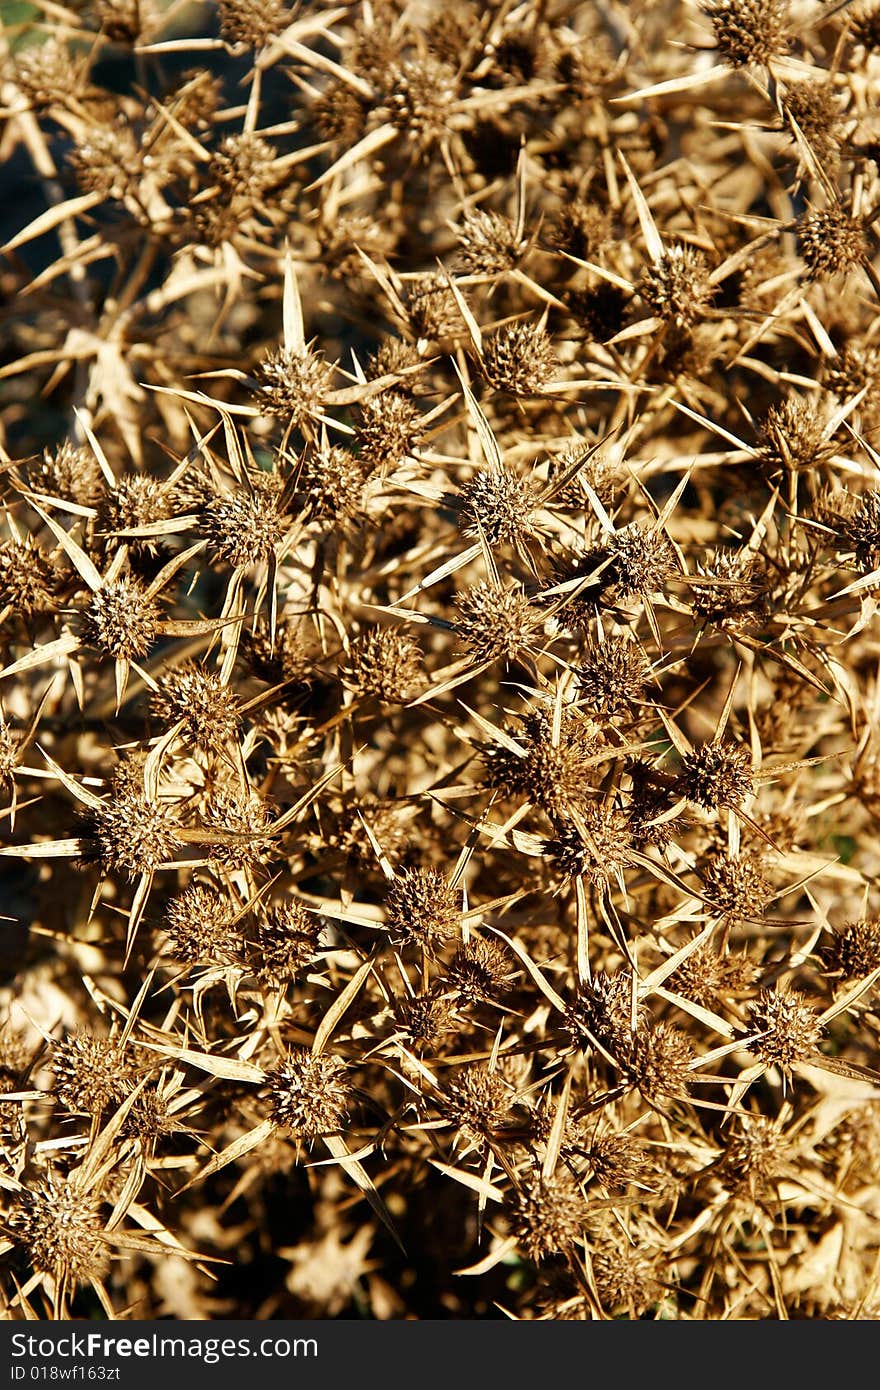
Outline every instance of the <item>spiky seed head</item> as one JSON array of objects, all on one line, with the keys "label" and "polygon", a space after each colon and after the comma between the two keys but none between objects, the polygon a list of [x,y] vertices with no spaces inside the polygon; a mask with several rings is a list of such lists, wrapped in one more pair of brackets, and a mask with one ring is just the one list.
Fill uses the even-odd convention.
[{"label": "spiky seed head", "polygon": [[462,271],[466,274],[492,276],[500,275],[513,268],[526,249],[526,241],[509,218],[496,212],[477,209],[466,213],[456,233],[459,243],[458,260]]},{"label": "spiky seed head", "polygon": [[419,1052],[434,1051],[446,1035],[456,1026],[451,1000],[435,994],[425,994],[401,1001],[396,1012],[396,1024],[400,1031],[414,1049]]},{"label": "spiky seed head", "polygon": [[714,1006],[725,979],[725,960],[709,948],[704,947],[696,950],[680,964],[669,978],[668,986],[671,991],[704,1007],[710,1008]]},{"label": "spiky seed head", "polygon": [[218,0],[220,33],[228,43],[254,49],[261,49],[293,22],[294,14],[282,0],[239,0]]},{"label": "spiky seed head", "polygon": [[837,356],[826,363],[823,375],[823,382],[827,389],[835,393],[841,401],[847,400],[867,387],[871,398],[874,394],[873,389],[880,379],[880,349],[865,339],[858,338],[847,341]]},{"label": "spiky seed head", "polygon": [[421,413],[413,401],[393,388],[368,398],[360,403],[356,434],[361,459],[368,470],[391,471],[399,466],[416,451],[422,435]]},{"label": "spiky seed head", "polygon": [[286,521],[280,505],[282,482],[280,478],[270,474],[258,474],[251,478],[251,486],[238,488],[229,494],[222,494],[208,499],[203,512],[203,530],[213,559],[237,569],[247,570],[267,562],[285,535]]},{"label": "spiky seed head", "polygon": [[880,917],[849,922],[833,932],[830,939],[822,948],[821,955],[826,968],[846,981],[860,979],[870,974],[880,966]]},{"label": "spiky seed head", "polygon": [[611,1131],[603,1135],[593,1135],[583,1150],[598,1181],[607,1189],[620,1191],[637,1184],[644,1185],[652,1175],[653,1167],[645,1147],[634,1135],[625,1132],[617,1133]]},{"label": "spiky seed head", "polygon": [[763,1116],[743,1117],[739,1118],[736,1131],[730,1136],[718,1166],[719,1175],[731,1188],[736,1196],[749,1195],[754,1201],[780,1173],[790,1153],[790,1145],[773,1121]]},{"label": "spiky seed head", "polygon": [[362,96],[347,83],[340,80],[329,83],[311,104],[311,118],[321,139],[338,145],[352,146],[364,135],[369,113],[369,107]]},{"label": "spiky seed head", "polygon": [[154,1085],[144,1089],[135,1100],[125,1119],[121,1133],[127,1139],[134,1140],[140,1149],[152,1156],[160,1141],[172,1134],[181,1132],[186,1128],[174,1114],[169,1112],[167,1099]]},{"label": "spiky seed head", "polygon": [[460,931],[462,904],[460,891],[453,887],[439,870],[432,868],[403,868],[390,885],[386,901],[386,926],[393,940],[403,946],[416,945],[430,952],[435,951]]},{"label": "spiky seed head", "polygon": [[70,45],[49,33],[44,42],[28,45],[15,54],[12,70],[13,80],[34,108],[38,109],[55,104],[66,106],[72,97],[80,94],[86,83],[90,61],[86,54],[72,51]]},{"label": "spiky seed head", "polygon": [[114,1039],[98,1037],[82,1030],[54,1044],[51,1056],[51,1067],[55,1078],[54,1095],[72,1113],[83,1113],[97,1117],[124,1100],[135,1078],[134,1068],[124,1049]]},{"label": "spiky seed head", "polygon": [[709,0],[700,7],[712,23],[716,45],[720,56],[727,63],[735,67],[757,64],[765,65],[785,53],[789,46],[788,5],[785,0]]},{"label": "spiky seed head", "polygon": [[275,151],[266,140],[251,132],[227,137],[211,152],[208,163],[202,167],[207,197],[196,202],[188,228],[191,238],[211,247],[235,241],[244,231],[256,237],[264,234],[272,215],[272,203],[278,198],[277,187],[285,176],[282,166],[276,164]]},{"label": "spiky seed head", "polygon": [[566,882],[582,878],[602,889],[617,880],[630,860],[634,840],[628,815],[617,808],[590,801],[580,808],[577,824],[563,821],[558,824],[556,836],[546,844],[545,852],[553,869]]},{"label": "spiky seed head", "polygon": [[0,543],[0,608],[11,607],[14,612],[27,619],[52,608],[57,596],[60,576],[52,560],[28,535],[21,541],[8,540]]},{"label": "spiky seed head", "polygon": [[267,1096],[270,1119],[294,1138],[310,1142],[324,1135],[338,1133],[346,1122],[352,1105],[352,1089],[347,1077],[347,1065],[343,1059],[329,1054],[313,1054],[303,1048],[291,1050],[267,1076]]},{"label": "spiky seed head", "polygon": [[382,112],[419,152],[424,152],[443,138],[448,128],[450,112],[457,95],[457,80],[454,68],[428,54],[405,59],[390,66],[384,81],[385,92]]},{"label": "spiky seed head", "polygon": [[100,1203],[93,1193],[86,1193],[71,1180],[49,1172],[18,1193],[6,1222],[10,1239],[24,1248],[35,1271],[52,1276],[63,1287],[77,1286],[105,1276],[109,1267],[108,1247],[103,1238],[103,1224],[100,1217]]},{"label": "spiky seed head", "polygon": [[487,581],[483,581],[457,595],[456,605],[458,613],[454,628],[469,653],[477,663],[501,660],[512,662],[520,652],[536,641],[543,626],[543,615],[531,602],[520,585],[502,587]]},{"label": "spiky seed head", "polygon": [[107,656],[127,661],[142,659],[148,653],[156,638],[160,619],[160,609],[143,584],[130,575],[123,575],[118,579],[105,583],[94,593],[80,616],[80,629],[82,641]]},{"label": "spiky seed head", "polygon": [[[566,1015],[565,1026],[577,1046],[591,1048],[595,1039],[613,1056],[620,1058],[627,1057],[633,1046],[633,978],[623,973],[612,974],[598,970],[591,980],[582,984],[575,1001]],[[635,1024],[637,1032],[647,1027],[647,1014],[643,1005],[638,1005],[635,1011]]]},{"label": "spiky seed head", "polygon": [[534,487],[511,470],[504,467],[500,469],[484,469],[479,471],[462,488],[458,499],[461,510],[459,523],[467,536],[476,537],[482,534],[490,545],[516,543],[535,533],[534,521],[538,500]]},{"label": "spiky seed head", "polygon": [[537,1175],[526,1178],[517,1194],[517,1205],[512,1217],[513,1230],[527,1258],[536,1263],[567,1252],[582,1238],[587,1222],[587,1204],[579,1185],[568,1173],[559,1172],[547,1178]]},{"label": "spiky seed head", "polygon": [[116,784],[100,807],[88,812],[86,817],[94,846],[93,853],[103,874],[119,873],[133,879],[144,873],[153,872],[163,863],[174,859],[179,843],[176,824],[168,806],[149,800],[143,789],[133,785],[122,788]]},{"label": "spiky seed head", "polygon": [[460,338],[466,331],[466,326],[459,307],[445,276],[439,272],[429,272],[412,282],[406,292],[405,305],[411,329],[416,338],[441,343]]},{"label": "spiky seed head", "polygon": [[167,935],[167,952],[172,958],[190,966],[203,964],[214,965],[227,965],[239,959],[242,945],[240,930],[233,922],[235,910],[227,895],[215,888],[195,883],[170,900],[166,908],[163,925]]},{"label": "spiky seed head", "polygon": [[711,304],[714,290],[709,278],[709,265],[704,255],[690,245],[675,245],[666,249],[659,261],[648,266],[643,273],[637,290],[653,315],[684,329],[697,321]]},{"label": "spiky seed head", "polygon": [[710,742],[698,745],[682,756],[678,776],[678,783],[682,793],[689,800],[707,810],[716,810],[721,807],[734,808],[739,807],[755,790],[750,751],[742,745]]},{"label": "spiky seed head", "polygon": [[850,216],[841,208],[833,206],[823,211],[809,211],[798,222],[798,235],[801,253],[811,280],[823,279],[853,270],[865,261],[868,255],[868,242],[865,227],[861,219]]},{"label": "spiky seed head", "polygon": [[618,286],[603,280],[592,287],[567,291],[565,301],[572,316],[598,342],[605,343],[622,330],[626,322],[630,296]]},{"label": "spiky seed head", "polygon": [[822,1030],[817,1015],[801,992],[794,990],[780,990],[765,988],[748,1004],[749,1030],[759,1036],[749,1043],[749,1049],[766,1066],[777,1066],[787,1075],[793,1065],[810,1059],[816,1053]]},{"label": "spiky seed head", "polygon": [[515,396],[528,396],[538,393],[551,379],[559,363],[550,337],[541,325],[524,321],[500,329],[485,341],[483,347],[483,366],[487,380],[496,388]]},{"label": "spiky seed head", "polygon": [[123,202],[129,195],[136,193],[142,170],[141,150],[131,129],[123,124],[104,126],[91,125],[67,158],[82,191],[98,194],[105,201]]},{"label": "spiky seed head", "polygon": [[156,7],[152,0],[95,0],[93,10],[102,32],[110,42],[131,46],[148,35],[158,16]]},{"label": "spiky seed head", "polygon": [[389,704],[404,703],[413,698],[424,688],[425,677],[422,653],[418,645],[408,633],[398,629],[376,627],[358,636],[350,645],[343,674],[345,681],[362,697],[372,697]]},{"label": "spiky seed head", "polygon": [[458,948],[447,972],[447,978],[451,986],[469,1003],[478,1003],[497,999],[508,986],[512,975],[510,957],[500,944],[488,938],[471,935],[467,942],[463,942]]},{"label": "spiky seed head", "polygon": [[685,1095],[688,1091],[691,1075],[691,1065],[696,1054],[688,1035],[681,1029],[665,1021],[655,1025],[638,1028],[634,1036],[632,1048],[626,1062],[627,1070],[632,1080],[647,1101],[655,1103]]},{"label": "spiky seed head", "polygon": [[875,3],[867,3],[855,7],[847,13],[850,35],[854,44],[860,47],[867,53],[880,52],[880,6]]},{"label": "spiky seed head", "polygon": [[784,117],[790,117],[806,140],[821,165],[835,167],[838,161],[840,149],[840,108],[831,81],[803,81],[793,85],[785,93],[783,104]]},{"label": "spiky seed head", "polygon": [[596,1290],[603,1308],[610,1314],[625,1312],[633,1318],[640,1318],[662,1295],[662,1287],[657,1276],[657,1260],[642,1249],[623,1239],[603,1242],[591,1254],[591,1262]]},{"label": "spiky seed head", "polygon": [[581,259],[594,261],[612,238],[612,224],[608,213],[599,205],[577,198],[562,207],[550,231],[550,241],[554,248]]},{"label": "spiky seed head", "polygon": [[742,918],[756,918],[762,915],[772,894],[772,885],[765,872],[763,856],[753,853],[747,853],[737,857],[717,855],[710,859],[703,873],[703,891],[708,899],[727,914]]},{"label": "spiky seed head", "polygon": [[559,819],[585,807],[590,791],[593,760],[601,741],[592,725],[570,710],[563,710],[555,739],[553,712],[547,708],[529,711],[523,718],[521,730],[512,731],[525,755],[521,756],[499,744],[486,745],[483,750],[487,784],[511,796],[526,798],[542,808],[551,818]]},{"label": "spiky seed head", "polygon": [[281,902],[270,904],[258,913],[249,945],[249,952],[255,974],[273,987],[286,985],[300,977],[316,959],[320,948],[322,931],[320,919],[308,910],[297,899],[289,898]]},{"label": "spiky seed head", "polygon": [[[422,364],[422,359],[415,345],[401,338],[387,337],[379,346],[375,352],[370,355],[368,362],[371,377],[378,378],[388,375],[401,374]],[[415,377],[405,377],[393,388],[405,395],[409,394]]]},{"label": "spiky seed head", "polygon": [[243,637],[241,647],[242,655],[251,673],[262,680],[275,684],[285,681],[307,681],[314,676],[316,654],[302,625],[295,619],[280,619],[276,625],[273,644],[268,618],[261,617],[256,619],[250,632]]},{"label": "spiky seed head", "polygon": [[255,373],[259,388],[255,398],[260,407],[298,429],[319,417],[331,387],[334,370],[321,353],[305,347],[301,349],[283,348],[265,358],[258,366]]},{"label": "spiky seed head", "polygon": [[370,462],[339,446],[330,446],[304,458],[299,472],[297,492],[305,509],[317,519],[338,525],[364,516],[371,491],[370,476],[374,468]]},{"label": "spiky seed head", "polygon": [[615,597],[626,600],[638,595],[657,594],[676,569],[673,549],[665,535],[655,527],[646,527],[634,521],[614,534],[594,559],[597,564],[607,554],[611,562],[600,578],[603,588],[612,588]]},{"label": "spiky seed head", "polygon": [[869,571],[877,567],[880,556],[880,490],[871,490],[862,495],[846,516],[839,521],[839,530],[845,545],[853,551],[857,562],[862,569]]},{"label": "spiky seed head", "polygon": [[[84,505],[93,506],[99,502],[106,488],[106,483],[100,467],[91,449],[73,444],[69,439],[51,451],[45,451],[42,459],[37,463],[29,465],[26,471],[27,482],[34,490],[55,497],[76,501]],[[45,45],[37,50],[42,54]]]},{"label": "spiky seed head", "polygon": [[666,788],[653,782],[651,765],[641,760],[634,760],[627,769],[632,781],[631,795],[627,810],[630,832],[636,844],[648,843],[664,850],[684,830],[684,823],[680,817],[661,819],[671,810],[673,803]]},{"label": "spiky seed head", "polygon": [[614,719],[628,714],[642,702],[650,672],[650,664],[642,648],[628,635],[611,634],[600,641],[589,640],[576,670],[580,701],[588,706],[591,714],[598,719]]},{"label": "spiky seed head", "polygon": [[549,461],[548,480],[552,483],[555,478],[566,474],[578,464],[578,470],[561,491],[553,494],[553,505],[571,506],[580,510],[590,506],[587,485],[606,508],[612,505],[625,482],[621,469],[605,455],[594,450],[594,446],[584,442],[574,444]]},{"label": "spiky seed head", "polygon": [[511,1124],[513,1107],[516,1095],[515,1090],[498,1072],[481,1065],[474,1064],[459,1067],[440,1101],[440,1109],[455,1125],[463,1142],[470,1147],[482,1148],[489,1137]]},{"label": "spiky seed head", "polygon": [[[173,514],[175,499],[172,493],[154,478],[147,474],[132,473],[119,479],[115,487],[105,494],[98,509],[97,527],[98,533],[116,533],[149,525],[169,519]],[[127,538],[126,543],[133,553],[155,553],[159,547],[160,538]],[[113,549],[121,542],[115,534],[103,534],[103,540],[108,549]]]},{"label": "spiky seed head", "polygon": [[182,735],[196,747],[206,751],[217,750],[227,745],[237,734],[240,726],[239,701],[233,690],[222,682],[220,674],[192,661],[171,670],[163,677],[152,699],[151,710],[154,717],[168,729],[182,719],[184,723]]},{"label": "spiky seed head", "polygon": [[252,788],[243,791],[240,787],[223,787],[212,794],[204,813],[205,828],[222,834],[224,840],[208,845],[208,856],[212,861],[233,869],[253,867],[262,862],[272,854],[273,840],[268,833],[272,820],[272,811],[262,796]]},{"label": "spiky seed head", "polygon": [[767,613],[767,579],[753,553],[743,553],[731,547],[716,550],[712,559],[702,566],[691,587],[691,600],[695,618],[720,627],[734,628],[749,622],[759,622]]},{"label": "spiky seed head", "polygon": [[814,470],[833,457],[836,450],[833,442],[825,436],[825,416],[805,401],[789,396],[778,405],[771,406],[759,429],[759,457],[772,476],[780,470],[787,471]]}]

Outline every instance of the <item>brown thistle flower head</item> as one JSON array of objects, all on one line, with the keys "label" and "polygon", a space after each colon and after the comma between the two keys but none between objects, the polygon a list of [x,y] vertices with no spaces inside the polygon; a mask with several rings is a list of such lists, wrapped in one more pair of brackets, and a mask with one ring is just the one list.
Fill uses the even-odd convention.
[{"label": "brown thistle flower head", "polygon": [[766,1066],[777,1066],[788,1076],[793,1065],[810,1059],[816,1053],[822,1030],[818,1017],[801,992],[794,990],[780,990],[764,988],[748,1006],[750,1032],[760,1035],[749,1043],[749,1049]]},{"label": "brown thistle flower head", "polygon": [[[368,365],[371,377],[378,378],[387,375],[403,374],[412,368],[422,366],[422,359],[415,345],[401,338],[389,337],[384,339],[376,350],[368,359]],[[405,377],[393,388],[405,395],[409,394],[415,377]]]},{"label": "brown thistle flower head", "polygon": [[840,207],[832,206],[822,211],[808,211],[798,222],[798,235],[801,252],[810,280],[819,280],[850,271],[865,261],[868,255],[868,241],[866,229],[861,219],[849,215]]},{"label": "brown thistle flower head", "polygon": [[697,321],[711,304],[714,289],[709,279],[709,266],[704,254],[689,245],[673,245],[665,250],[660,260],[646,267],[638,284],[638,291],[652,314],[681,328],[685,328]]},{"label": "brown thistle flower head", "polygon": [[220,33],[228,43],[254,49],[261,49],[293,22],[294,12],[281,0],[232,0],[218,0]]},{"label": "brown thistle flower head", "polygon": [[441,140],[449,128],[450,113],[457,97],[457,80],[454,68],[428,53],[392,63],[383,75],[384,94],[380,99],[380,110],[383,118],[391,121],[420,154],[426,154],[430,147]]},{"label": "brown thistle flower head", "polygon": [[580,701],[587,705],[592,716],[599,720],[617,718],[631,714],[633,706],[639,707],[643,699],[650,672],[650,664],[642,648],[629,635],[611,634],[599,641],[588,640],[584,654],[576,668]]},{"label": "brown thistle flower head", "polygon": [[658,1279],[657,1259],[641,1248],[621,1239],[608,1241],[599,1245],[590,1255],[596,1291],[603,1308],[610,1314],[626,1312],[630,1317],[639,1318],[662,1296],[662,1287]]},{"label": "brown thistle flower head", "polygon": [[169,1135],[186,1131],[186,1126],[168,1109],[168,1100],[154,1085],[144,1089],[137,1097],[125,1119],[121,1133],[125,1138],[135,1141],[139,1149],[150,1155],[154,1154],[159,1143]]},{"label": "brown thistle flower head", "polygon": [[331,387],[334,369],[319,352],[307,346],[300,349],[282,348],[270,354],[257,366],[255,375],[259,386],[253,397],[261,408],[296,428],[308,425],[319,418]]},{"label": "brown thistle flower head", "polygon": [[415,403],[395,389],[381,392],[362,401],[359,407],[356,436],[361,458],[367,471],[378,470],[391,471],[415,453],[422,436],[421,414]]},{"label": "brown thistle flower head", "polygon": [[154,0],[94,0],[93,10],[103,35],[111,42],[130,46],[147,37],[155,24],[158,14]]},{"label": "brown thistle flower head", "polygon": [[592,1047],[594,1038],[612,1055],[619,1058],[628,1057],[633,1045],[633,1020],[638,1033],[647,1027],[647,1013],[643,1005],[637,1005],[634,1021],[632,1002],[634,983],[632,977],[623,973],[611,974],[599,970],[589,982],[582,984],[575,1001],[566,1016],[565,1027],[578,1047]]},{"label": "brown thistle flower head", "polygon": [[261,473],[250,476],[250,486],[237,487],[234,491],[209,498],[204,507],[202,525],[212,559],[243,570],[266,563],[286,533],[286,522],[281,506],[282,479],[274,474]]},{"label": "brown thistle flower head", "polygon": [[415,337],[430,342],[445,342],[461,337],[467,329],[461,311],[444,274],[437,271],[427,273],[410,283],[406,291],[405,305],[411,329]]},{"label": "brown thistle flower head", "polygon": [[634,760],[627,767],[632,783],[630,800],[627,809],[630,832],[636,844],[649,843],[663,850],[683,832],[684,824],[680,816],[662,819],[674,804],[667,789],[654,783],[652,766],[642,760]]},{"label": "brown thistle flower head", "polygon": [[523,718],[521,731],[514,731],[520,747],[525,748],[524,756],[517,755],[503,745],[493,743],[483,748],[487,784],[510,796],[525,798],[539,806],[554,819],[567,817],[574,809],[583,810],[590,792],[592,761],[599,745],[597,733],[591,725],[570,710],[563,710],[557,738],[553,736],[554,715],[550,709],[528,710]]},{"label": "brown thistle flower head", "polygon": [[259,136],[249,132],[227,137],[210,152],[209,162],[203,166],[204,191],[192,205],[192,219],[184,223],[187,235],[209,246],[219,246],[225,242],[233,242],[244,232],[254,236],[265,235],[267,224],[276,211],[273,205],[279,200],[278,186],[286,176],[277,165],[275,152],[270,144]]},{"label": "brown thistle flower head", "polygon": [[369,117],[370,109],[364,98],[344,81],[331,81],[310,105],[311,119],[321,140],[344,146],[352,146],[364,135]]},{"label": "brown thistle flower head", "polygon": [[735,68],[755,63],[765,65],[785,53],[789,46],[788,17],[788,5],[785,0],[709,0],[700,7],[712,23],[717,49],[722,60]]},{"label": "brown thistle flower head", "polygon": [[166,951],[172,958],[189,966],[202,965],[227,965],[239,960],[242,943],[239,929],[233,922],[235,910],[226,894],[215,888],[195,883],[170,900],[166,908],[163,925],[167,935]]},{"label": "brown thistle flower head", "polygon": [[500,275],[513,268],[526,250],[527,242],[509,218],[496,212],[477,209],[465,214],[456,233],[459,243],[458,260],[460,269],[464,274],[491,276]]},{"label": "brown thistle flower head", "polygon": [[707,898],[727,914],[742,918],[755,918],[761,916],[772,894],[772,886],[764,870],[764,857],[754,853],[747,853],[734,858],[719,854],[711,857],[703,873],[703,890]]},{"label": "brown thistle flower head", "polygon": [[94,593],[80,616],[80,633],[83,643],[96,649],[101,654],[125,661],[138,660],[146,656],[157,636],[161,610],[143,584],[131,575],[122,575],[118,579],[105,583]]},{"label": "brown thistle flower head", "polygon": [[516,1195],[517,1203],[511,1222],[514,1233],[528,1259],[536,1263],[568,1252],[574,1244],[582,1238],[586,1227],[588,1210],[586,1201],[579,1185],[568,1173],[560,1172],[549,1177],[531,1176],[525,1179]]},{"label": "brown thistle flower head", "polygon": [[618,531],[604,542],[602,547],[590,557],[592,569],[607,557],[610,562],[598,578],[603,590],[611,590],[614,597],[624,601],[637,595],[643,596],[662,591],[665,582],[675,571],[674,551],[663,530],[632,522]]},{"label": "brown thistle flower head", "polygon": [[458,947],[447,973],[447,979],[451,987],[459,993],[463,999],[470,1003],[493,1001],[499,997],[509,985],[512,975],[510,958],[502,946],[489,938],[472,936]]},{"label": "brown thistle flower head", "polygon": [[773,475],[779,470],[794,471],[818,468],[835,454],[835,444],[825,436],[825,416],[805,401],[790,396],[780,404],[771,406],[759,429],[759,458]]},{"label": "brown thistle flower head", "polygon": [[628,1074],[644,1098],[650,1103],[680,1097],[688,1092],[695,1051],[689,1037],[683,1030],[665,1021],[655,1025],[641,1027],[636,1030],[626,1064]]},{"label": "brown thistle flower head", "polygon": [[707,810],[716,810],[722,807],[735,808],[741,806],[744,800],[754,792],[751,756],[749,749],[742,745],[711,742],[698,745],[682,756],[677,780],[682,796]]},{"label": "brown thistle flower head", "polygon": [[846,14],[849,24],[849,32],[854,44],[858,45],[868,53],[880,51],[880,7],[875,3],[867,3],[855,7]]},{"label": "brown thistle flower head", "polygon": [[582,877],[599,888],[604,888],[617,880],[630,861],[634,841],[629,817],[617,808],[589,800],[578,811],[578,825],[560,819],[554,838],[547,842],[544,851],[554,872],[566,883]]},{"label": "brown thistle flower head", "polygon": [[598,284],[586,288],[567,291],[564,298],[572,317],[598,342],[605,343],[625,327],[630,296],[620,286],[602,280]]},{"label": "brown thistle flower head", "polygon": [[521,321],[499,330],[485,341],[483,347],[483,367],[487,379],[496,389],[505,391],[514,396],[528,396],[538,393],[551,379],[558,364],[551,338],[540,324]]},{"label": "brown thistle flower head", "polygon": [[857,563],[866,571],[876,568],[880,560],[880,491],[872,490],[865,493],[848,513],[841,518],[838,528],[845,544],[854,552]]},{"label": "brown thistle flower head", "polygon": [[553,505],[570,506],[580,510],[589,504],[586,484],[606,507],[612,506],[625,483],[625,478],[619,467],[604,454],[595,452],[593,445],[584,442],[575,444],[550,460],[548,467],[548,478],[551,483],[558,476],[567,474],[575,465],[580,464],[578,471],[567,485],[553,495]]},{"label": "brown thistle flower head", "polygon": [[467,650],[477,663],[501,660],[512,662],[522,649],[535,643],[543,626],[543,615],[530,601],[521,586],[502,587],[486,580],[458,594],[456,603],[458,614],[454,629],[464,643]]},{"label": "brown thistle flower head", "polygon": [[409,634],[398,629],[375,627],[359,635],[350,645],[342,677],[360,697],[372,697],[389,704],[405,703],[424,689],[425,675],[421,649]]},{"label": "brown thistle flower head", "polygon": [[78,183],[84,192],[99,194],[104,201],[122,202],[127,198],[136,196],[143,173],[143,155],[132,129],[121,122],[110,126],[90,126],[69,155],[68,159]]},{"label": "brown thistle flower head", "polygon": [[855,920],[834,931],[830,940],[821,948],[821,956],[826,969],[841,977],[845,981],[860,979],[870,974],[880,966],[880,918]]},{"label": "brown thistle flower head", "polygon": [[535,534],[534,517],[538,504],[537,494],[533,486],[510,469],[503,467],[499,469],[481,469],[462,487],[458,501],[461,509],[459,523],[467,536],[476,537],[482,534],[490,545],[514,543]]},{"label": "brown thistle flower head", "polygon": [[832,83],[828,81],[803,81],[793,85],[786,91],[783,101],[783,117],[792,119],[822,166],[836,166],[839,156],[841,139],[839,129],[841,114]]},{"label": "brown thistle flower head", "polygon": [[408,1043],[419,1053],[432,1052],[439,1046],[445,1036],[457,1027],[452,1002],[443,996],[435,994],[426,994],[403,1000],[396,1009],[396,1024]]},{"label": "brown thistle flower head", "polygon": [[583,1153],[589,1162],[595,1177],[606,1189],[621,1191],[637,1184],[644,1186],[652,1176],[653,1166],[644,1145],[633,1134],[609,1132],[602,1135],[595,1134],[589,1139],[584,1141]]},{"label": "brown thistle flower head", "polygon": [[191,660],[169,671],[162,679],[151,701],[151,711],[155,719],[167,728],[183,720],[182,736],[197,748],[207,751],[221,749],[237,736],[240,724],[239,701],[234,691],[223,683],[219,673]]},{"label": "brown thistle flower head", "polygon": [[669,989],[707,1008],[714,1008],[720,994],[747,989],[751,984],[754,972],[751,962],[743,955],[732,957],[718,955],[707,946],[692,953],[675,971],[669,981]]},{"label": "brown thistle flower head", "polygon": [[94,1195],[82,1191],[73,1181],[49,1172],[19,1192],[5,1222],[9,1238],[24,1248],[34,1271],[52,1276],[63,1287],[77,1286],[105,1276],[109,1267],[108,1247],[104,1240],[99,1201]]},{"label": "brown thistle flower head", "polygon": [[242,655],[251,673],[260,679],[275,684],[284,681],[307,681],[314,675],[316,654],[302,625],[295,619],[282,619],[276,624],[274,645],[271,640],[269,621],[258,617],[250,631],[243,638],[241,645]]},{"label": "brown thistle flower head", "polygon": [[40,461],[29,465],[26,470],[27,484],[36,491],[55,497],[76,501],[84,505],[93,506],[99,502],[106,488],[106,481],[99,465],[91,449],[75,445],[69,440],[65,440],[51,452],[47,450]]},{"label": "brown thistle flower head", "polygon": [[761,621],[767,610],[767,580],[755,556],[750,552],[743,553],[732,547],[716,549],[711,560],[701,568],[692,585],[691,600],[695,617],[716,626],[731,628]]},{"label": "brown thistle flower head", "polygon": [[[154,478],[147,474],[132,473],[119,479],[115,487],[104,495],[98,508],[97,531],[103,535],[105,548],[112,549],[120,542],[113,533],[126,531],[166,520],[172,516],[175,502],[173,495]],[[153,554],[159,549],[159,538],[128,538],[126,542],[132,554]]]},{"label": "brown thistle flower head", "polygon": [[73,51],[69,44],[49,34],[43,43],[31,44],[15,54],[12,70],[13,80],[34,108],[38,109],[56,104],[66,107],[72,98],[81,94],[87,82],[89,61],[85,54]]},{"label": "brown thistle flower head", "polygon": [[843,346],[837,357],[829,359],[824,367],[823,382],[827,389],[835,393],[842,402],[857,394],[865,387],[869,388],[869,397],[873,404],[874,389],[880,380],[880,348],[862,338],[849,339]]},{"label": "brown thistle flower head", "polygon": [[459,1067],[439,1103],[443,1113],[457,1128],[464,1143],[471,1147],[482,1148],[487,1138],[511,1124],[514,1117],[512,1113],[516,1096],[515,1090],[498,1072],[481,1065],[474,1064]]},{"label": "brown thistle flower head", "polygon": [[0,543],[0,609],[10,608],[16,613],[27,619],[52,608],[58,593],[60,574],[49,557],[27,534],[23,541],[10,540]]},{"label": "brown thistle flower head", "polygon": [[791,1153],[791,1147],[774,1122],[764,1116],[740,1117],[737,1130],[730,1137],[718,1166],[718,1174],[731,1188],[735,1195],[748,1196],[753,1200],[765,1191],[774,1178],[778,1177]]},{"label": "brown thistle flower head", "polygon": [[462,904],[460,891],[451,885],[438,869],[417,867],[402,869],[390,885],[386,900],[386,925],[393,941],[403,946],[415,945],[433,953],[460,931]]},{"label": "brown thistle flower head", "polygon": [[87,812],[86,818],[93,844],[92,854],[103,874],[122,873],[133,879],[144,873],[151,873],[163,863],[174,859],[179,843],[176,824],[169,808],[161,803],[149,800],[143,788],[115,777],[110,792],[99,808]]},{"label": "brown thistle flower head", "polygon": [[244,790],[236,786],[221,788],[212,794],[204,812],[204,824],[206,829],[223,834],[222,841],[208,845],[208,858],[231,869],[253,867],[262,862],[272,854],[274,843],[269,832],[272,820],[272,812],[266,800],[252,787]]},{"label": "brown thistle flower head", "polygon": [[549,240],[554,248],[583,260],[595,260],[612,238],[612,221],[607,211],[596,204],[577,198],[561,208],[550,231]]},{"label": "brown thistle flower head", "polygon": [[52,1045],[51,1065],[55,1080],[54,1093],[63,1106],[72,1113],[83,1113],[96,1117],[124,1101],[135,1079],[134,1068],[123,1047],[111,1038],[100,1038],[86,1031],[80,1031]]},{"label": "brown thistle flower head", "polygon": [[370,480],[372,463],[339,446],[331,446],[304,457],[301,463],[297,484],[297,494],[304,508],[316,518],[337,525],[363,517],[371,491]]},{"label": "brown thistle flower head", "polygon": [[320,919],[310,912],[297,899],[289,898],[282,902],[271,904],[259,912],[248,947],[254,973],[273,987],[286,985],[298,978],[316,959],[320,948],[322,931]]},{"label": "brown thistle flower head", "polygon": [[267,1098],[270,1117],[277,1126],[289,1132],[292,1137],[309,1142],[322,1136],[339,1132],[347,1120],[352,1104],[352,1089],[347,1077],[347,1065],[343,1059],[327,1054],[313,1054],[303,1048],[295,1048],[267,1075]]}]

